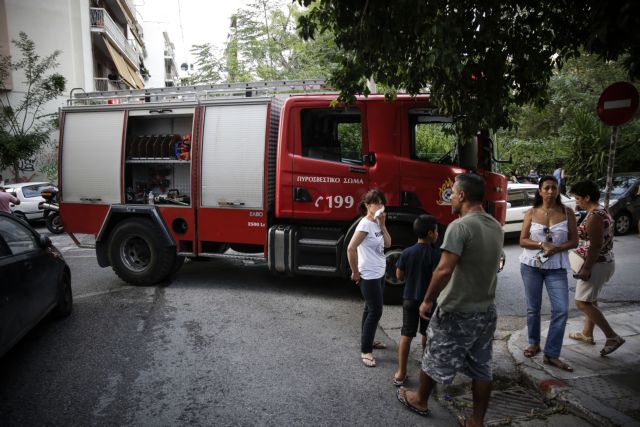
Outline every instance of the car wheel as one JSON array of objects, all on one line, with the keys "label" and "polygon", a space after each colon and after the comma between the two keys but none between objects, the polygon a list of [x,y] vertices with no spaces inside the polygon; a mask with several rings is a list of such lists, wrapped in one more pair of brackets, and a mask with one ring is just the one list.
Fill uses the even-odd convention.
[{"label": "car wheel", "polygon": [[73,300],[71,284],[71,279],[69,271],[65,271],[60,275],[59,291],[58,302],[55,308],[53,313],[55,317],[59,318],[68,317],[72,313],[73,305]]},{"label": "car wheel", "polygon": [[384,294],[383,296],[385,304],[402,304],[404,288],[404,282],[397,279],[395,274],[396,268],[396,263],[402,252],[402,248],[396,247],[388,249],[385,253],[386,265],[384,289]]},{"label": "car wheel", "polygon": [[630,215],[626,212],[622,212],[615,216],[614,231],[614,235],[623,235],[628,233],[631,227],[631,219]]},{"label": "car wheel", "polygon": [[133,219],[124,221],[117,225],[111,236],[108,247],[110,264],[117,275],[124,281],[133,285],[153,285],[159,283],[170,275],[177,256],[174,247],[165,245],[159,237],[158,229],[149,221],[145,219]]},{"label": "car wheel", "polygon": [[57,213],[53,213],[48,215],[46,219],[46,224],[47,228],[51,233],[56,234],[60,234],[64,232],[64,228],[61,219],[60,215]]}]

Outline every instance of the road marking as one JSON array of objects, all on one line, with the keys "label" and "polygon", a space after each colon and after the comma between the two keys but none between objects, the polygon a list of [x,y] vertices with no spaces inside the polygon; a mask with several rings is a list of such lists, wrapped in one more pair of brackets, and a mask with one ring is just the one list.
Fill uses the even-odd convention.
[{"label": "road marking", "polygon": [[103,291],[94,292],[77,296],[73,296],[75,300],[87,298],[97,296],[113,293],[136,288],[137,287],[124,285],[118,288],[113,288],[109,290]]}]

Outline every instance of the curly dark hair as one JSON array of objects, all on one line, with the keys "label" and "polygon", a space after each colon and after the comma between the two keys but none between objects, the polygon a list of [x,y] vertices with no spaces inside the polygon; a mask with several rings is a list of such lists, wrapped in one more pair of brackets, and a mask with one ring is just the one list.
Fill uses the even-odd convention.
[{"label": "curly dark hair", "polygon": [[597,202],[599,201],[601,192],[598,186],[594,181],[588,180],[584,180],[576,183],[571,186],[571,194],[583,197],[589,196],[591,201]]}]

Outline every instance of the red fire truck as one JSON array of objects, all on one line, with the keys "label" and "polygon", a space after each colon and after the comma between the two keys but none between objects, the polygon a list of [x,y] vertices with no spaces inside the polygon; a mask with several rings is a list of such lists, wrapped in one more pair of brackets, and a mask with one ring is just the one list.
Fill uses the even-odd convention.
[{"label": "red fire truck", "polygon": [[392,292],[402,290],[402,283],[395,282],[393,265],[402,249],[415,242],[411,225],[417,214],[432,213],[444,227],[453,220],[448,197],[456,174],[473,171],[486,179],[486,209],[503,224],[506,210],[506,180],[493,171],[494,160],[491,139],[481,134],[462,145],[452,133],[452,119],[440,116],[425,94],[415,97],[401,95],[391,102],[378,95],[358,98],[353,106],[335,106],[336,94],[303,91],[322,87],[322,81],[250,83],[74,94],[60,114],[60,210],[66,232],[94,234],[98,265],[111,267],[123,281],[133,284],[154,284],[168,279],[178,271],[186,258],[217,256],[230,250],[243,253],[263,253],[270,271],[292,275],[348,276],[346,248],[359,218],[357,207],[362,196],[369,188],[380,188],[388,198],[387,222],[393,242],[388,254],[389,273],[387,282]]}]

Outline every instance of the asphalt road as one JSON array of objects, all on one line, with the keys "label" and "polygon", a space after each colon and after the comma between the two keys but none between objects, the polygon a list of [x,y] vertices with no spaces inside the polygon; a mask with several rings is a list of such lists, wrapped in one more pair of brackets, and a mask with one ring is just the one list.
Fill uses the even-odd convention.
[{"label": "asphalt road", "polygon": [[[66,236],[53,236],[53,240],[62,249],[71,268],[75,300],[74,314],[63,321],[44,321],[0,361],[0,420],[2,425],[304,425],[420,425],[426,421],[397,403],[391,379],[395,365],[395,347],[376,353],[378,368],[365,368],[359,361],[359,338],[362,304],[358,289],[345,280],[309,278],[283,278],[271,276],[263,263],[224,259],[187,263],[169,287],[130,287],[121,282],[110,269],[99,269],[92,250],[73,247]],[[640,251],[638,235],[616,238],[616,251],[619,267],[603,298],[618,305],[638,303],[640,290],[632,279],[638,275],[637,255]],[[506,246],[508,263],[500,276],[497,303],[502,319],[512,319],[504,327],[522,328],[525,310],[517,259],[520,250],[513,241]],[[379,337],[393,344],[394,328],[386,325],[401,322],[400,307],[386,306]],[[455,420],[442,403],[433,400],[430,426],[455,426]],[[415,364],[409,386],[415,386],[418,370]]]},{"label": "asphalt road", "polygon": [[[271,277],[265,265],[226,260],[187,263],[170,287],[132,287],[124,285],[109,269],[99,269],[91,251],[69,248],[56,236],[71,267],[75,298],[75,312],[65,321],[45,321],[2,359],[0,369],[0,418],[2,426],[57,425],[392,425],[417,425],[425,421],[398,403],[391,380],[395,361],[394,349],[378,352],[378,368],[364,368],[359,359],[359,338],[362,303],[357,288],[346,281],[315,279],[292,279]],[[429,423],[436,426],[451,426],[456,421],[444,407],[434,403]]]}]

